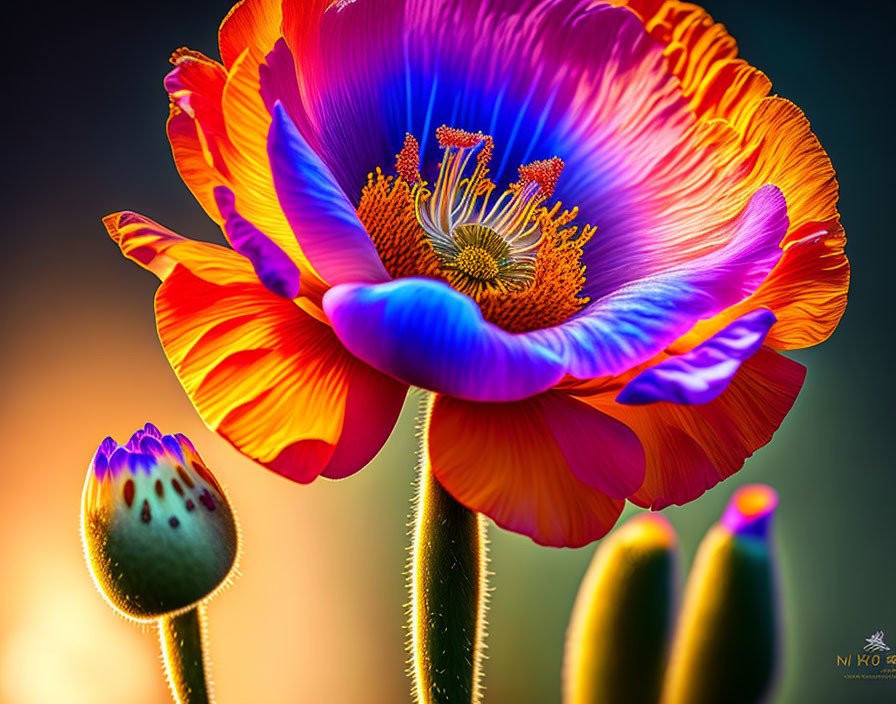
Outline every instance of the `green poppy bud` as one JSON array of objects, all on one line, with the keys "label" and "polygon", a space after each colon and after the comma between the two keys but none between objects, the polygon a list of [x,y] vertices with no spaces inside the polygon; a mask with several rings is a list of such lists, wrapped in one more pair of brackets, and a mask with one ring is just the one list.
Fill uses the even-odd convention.
[{"label": "green poppy bud", "polygon": [[190,441],[181,434],[163,436],[153,424],[146,424],[123,447],[109,437],[102,442],[90,465],[82,497],[82,534],[88,565],[98,587],[115,610],[126,617],[142,622],[157,621],[165,670],[175,701],[181,704],[209,704],[212,700],[205,647],[205,601],[230,578],[238,555],[239,536],[235,517],[228,499]]},{"label": "green poppy bud", "polygon": [[97,585],[113,607],[127,617],[145,622],[186,610],[214,592],[229,576],[236,560],[239,542],[236,521],[227,498],[192,444],[184,435],[163,435],[149,423],[123,446],[108,438],[100,445],[88,471],[82,502],[82,530],[87,559]]}]

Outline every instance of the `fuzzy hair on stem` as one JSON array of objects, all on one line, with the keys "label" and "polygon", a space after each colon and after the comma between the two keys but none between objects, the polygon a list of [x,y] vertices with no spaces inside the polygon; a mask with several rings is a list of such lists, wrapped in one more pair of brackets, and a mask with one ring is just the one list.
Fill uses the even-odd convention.
[{"label": "fuzzy hair on stem", "polygon": [[429,396],[421,405],[419,473],[408,579],[411,600],[409,606],[409,668],[413,683],[413,696],[416,704],[479,704],[482,694],[481,675],[486,625],[485,615],[488,597],[487,576],[487,543],[484,517],[459,504],[439,483],[430,466],[427,444],[433,397]]}]

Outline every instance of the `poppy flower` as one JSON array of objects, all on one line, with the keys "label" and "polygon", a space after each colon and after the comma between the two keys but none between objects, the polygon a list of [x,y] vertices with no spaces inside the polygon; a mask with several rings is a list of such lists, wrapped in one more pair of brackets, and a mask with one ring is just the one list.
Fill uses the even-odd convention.
[{"label": "poppy flower", "polygon": [[220,224],[232,248],[188,240],[137,214],[120,212],[104,221],[123,253],[164,279],[155,298],[158,329],[166,355],[204,421],[249,457],[298,482],[349,476],[367,463],[386,441],[410,385],[434,392],[426,447],[437,479],[460,503],[542,544],[575,546],[600,538],[614,524],[626,500],[654,509],[689,502],[738,469],[778,428],[802,385],[805,369],[780,353],[826,340],[843,314],[849,278],[832,165],[797,106],[770,93],[767,76],[740,59],[733,38],[697,6],[678,2],[565,0],[243,0],[219,29],[221,62],[182,48],[165,83],[171,103],[168,133],[178,171],[211,218]]}]

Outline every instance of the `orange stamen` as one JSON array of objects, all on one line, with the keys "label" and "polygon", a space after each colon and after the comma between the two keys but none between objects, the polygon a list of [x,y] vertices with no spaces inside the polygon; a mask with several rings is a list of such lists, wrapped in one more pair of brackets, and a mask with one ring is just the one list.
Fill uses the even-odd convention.
[{"label": "orange stamen", "polygon": [[483,143],[483,148],[477,155],[477,164],[480,168],[484,169],[490,161],[492,157],[494,149],[494,139],[489,135],[485,135],[482,141]]},{"label": "orange stamen", "polygon": [[357,214],[373,242],[388,273],[394,278],[417,276],[428,276],[436,278],[440,263],[438,257],[429,245],[425,234],[417,219],[412,190],[404,180],[386,176],[378,168],[376,173],[369,174],[367,183],[362,192]]},{"label": "orange stamen", "polygon": [[192,59],[203,63],[217,66],[217,63],[200,52],[195,51],[186,47],[182,47],[175,50],[169,58],[169,62],[176,66],[183,62],[183,61]]},{"label": "orange stamen", "polygon": [[549,327],[561,323],[583,308],[590,299],[580,295],[585,279],[585,267],[581,262],[583,248],[597,230],[594,226],[586,225],[579,230],[578,226],[566,227],[577,215],[577,209],[560,211],[560,203],[550,209],[542,208],[538,218],[543,231],[542,240],[535,259],[533,281],[525,290],[506,293],[489,293],[477,299],[485,319],[510,332],[518,333]]}]

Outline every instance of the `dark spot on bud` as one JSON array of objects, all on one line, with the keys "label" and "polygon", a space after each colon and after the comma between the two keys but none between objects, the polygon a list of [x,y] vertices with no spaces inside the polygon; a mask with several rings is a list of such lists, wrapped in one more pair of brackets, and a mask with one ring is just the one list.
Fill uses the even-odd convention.
[{"label": "dark spot on bud", "polygon": [[169,518],[169,525],[173,528],[177,528],[180,524],[179,519],[173,516]]},{"label": "dark spot on bud", "polygon": [[201,493],[199,498],[200,502],[204,505],[207,510],[211,511],[215,511],[215,503],[214,498],[211,494],[207,489],[203,489]]},{"label": "dark spot on bud", "polygon": [[176,493],[180,496],[183,496],[184,491],[180,483],[176,479],[172,479],[171,484]]},{"label": "dark spot on bud", "polygon": [[192,511],[195,509],[195,505],[192,499],[187,499],[185,506],[187,511]]},{"label": "dark spot on bud", "polygon": [[135,486],[133,480],[129,479],[125,483],[123,489],[123,497],[128,508],[132,506],[134,500],[135,494]]},{"label": "dark spot on bud", "polygon": [[164,488],[161,480],[157,479],[154,486],[156,495],[160,498],[164,498]]},{"label": "dark spot on bud", "polygon": [[151,522],[151,513],[149,505],[148,500],[144,500],[143,505],[141,511],[141,518],[142,522],[147,523]]},{"label": "dark spot on bud", "polygon": [[191,464],[196,473],[205,481],[216,488],[220,488],[216,480],[207,467],[197,461],[193,460]]},{"label": "dark spot on bud", "polygon": [[182,466],[179,465],[175,468],[178,475],[183,482],[187,487],[191,489],[195,487],[195,485],[193,481],[186,472]]}]

